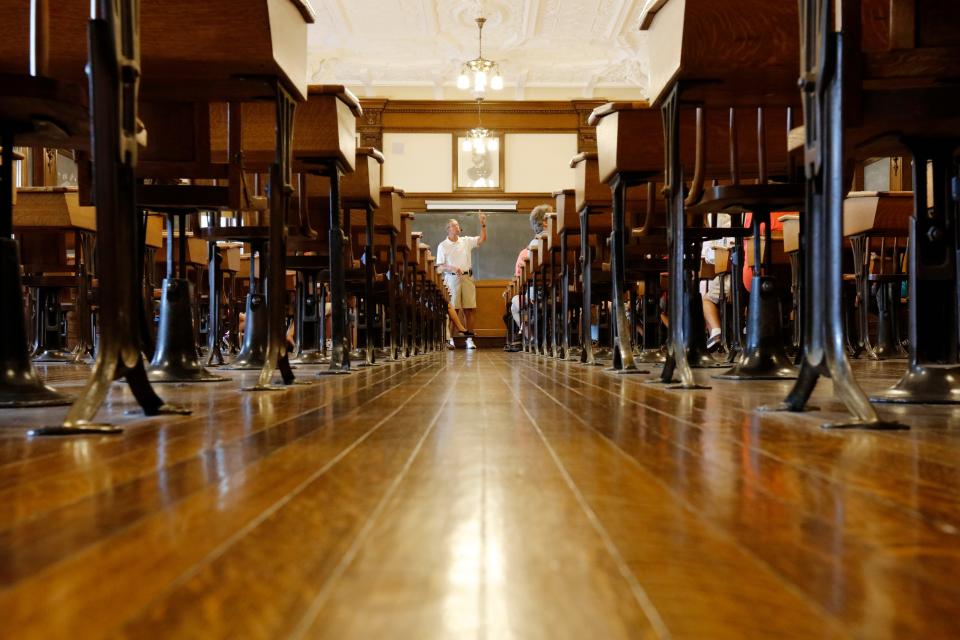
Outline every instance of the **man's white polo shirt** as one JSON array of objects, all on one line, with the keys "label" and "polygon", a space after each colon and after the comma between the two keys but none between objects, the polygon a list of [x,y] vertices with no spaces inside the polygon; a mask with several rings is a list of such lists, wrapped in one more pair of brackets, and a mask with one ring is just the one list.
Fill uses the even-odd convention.
[{"label": "man's white polo shirt", "polygon": [[464,273],[472,269],[472,250],[479,246],[479,237],[473,236],[460,236],[455,243],[446,238],[438,245],[436,261],[437,266],[447,265],[461,269]]}]

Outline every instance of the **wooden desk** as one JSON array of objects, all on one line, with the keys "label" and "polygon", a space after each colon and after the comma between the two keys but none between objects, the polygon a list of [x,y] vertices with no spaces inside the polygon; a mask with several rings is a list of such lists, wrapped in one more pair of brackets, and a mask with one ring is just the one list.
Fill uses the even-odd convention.
[{"label": "wooden desk", "polygon": [[649,94],[654,105],[661,106],[672,91],[677,91],[682,102],[755,107],[757,94],[764,96],[763,104],[788,106],[798,103],[796,84],[796,63],[799,44],[797,3],[793,0],[646,0],[641,13],[641,30],[648,32],[648,46],[650,51]]},{"label": "wooden desk", "polygon": [[[400,271],[398,251],[398,241],[401,231],[401,207],[405,194],[403,190],[390,186],[380,187],[380,205],[374,214],[375,233],[379,236],[387,236],[387,262],[389,266],[390,278],[387,283],[388,291],[388,311],[390,315],[390,357],[394,360],[399,360],[401,346],[400,317],[404,313],[400,287],[397,275]],[[381,250],[378,244],[376,250]]]},{"label": "wooden desk", "polygon": [[[56,76],[49,65],[50,31],[41,27],[49,23],[50,12],[47,2],[37,2],[37,30],[35,39],[29,41],[30,3],[22,0],[1,0],[0,11],[3,21],[0,25],[0,295],[0,307],[5,315],[5,330],[0,337],[0,370],[5,371],[0,383],[0,407],[45,406],[67,404],[70,400],[44,384],[33,367],[30,357],[23,307],[21,275],[16,241],[12,238],[14,210],[14,149],[15,145],[64,146],[89,144],[88,137],[89,116],[82,72],[85,59],[85,38],[71,42],[70,59],[76,63],[76,72],[64,77]],[[31,74],[30,64],[31,46],[35,53],[36,65]],[[84,28],[80,18],[71,21],[69,27]],[[72,3],[71,9],[82,7],[82,3]]]},{"label": "wooden desk", "polygon": [[[578,263],[575,250],[569,246],[569,238],[580,234],[579,218],[575,204],[576,192],[572,188],[554,192],[557,230],[560,239],[561,283],[561,313],[563,318],[568,318],[571,310],[570,305],[570,291],[571,283],[575,286],[579,279],[577,275]],[[570,322],[563,322],[560,338],[560,352],[557,356],[563,359],[569,359],[575,355],[571,352],[570,337]]]},{"label": "wooden desk", "polygon": [[[894,387],[871,398],[878,401],[960,403],[959,364],[955,347],[956,321],[943,322],[943,317],[956,318],[956,235],[943,231],[956,225],[951,207],[943,197],[930,215],[919,215],[927,210],[925,170],[928,159],[934,163],[934,191],[943,194],[960,141],[957,109],[960,85],[954,72],[960,52],[960,16],[950,2],[915,0],[892,3],[876,0],[804,1],[801,5],[801,93],[809,124],[805,129],[805,153],[811,202],[810,238],[824,238],[812,244],[808,264],[827,265],[826,273],[810,270],[810,311],[829,309],[830,326],[805,337],[807,356],[821,352],[821,334],[835,340],[842,332],[839,310],[840,298],[842,223],[847,166],[851,158],[881,155],[900,155],[905,146],[913,155],[916,223],[910,269],[911,351],[908,372]],[[850,370],[838,348],[827,352],[836,387],[855,417],[851,425],[878,428],[900,428],[896,423],[882,421],[848,375],[835,375]],[[788,398],[789,409],[801,409],[817,378],[812,376]],[[808,368],[819,371],[824,363],[814,357]],[[925,366],[936,363],[954,367]],[[945,315],[944,300],[950,310]]]},{"label": "wooden desk", "polygon": [[[580,254],[583,267],[581,273],[582,284],[581,343],[580,361],[593,366],[597,364],[590,337],[590,328],[592,297],[592,286],[594,258],[602,258],[602,247],[612,228],[610,214],[612,200],[609,188],[600,181],[598,154],[591,152],[585,152],[573,157],[569,165],[575,170],[575,206],[579,216],[580,232]],[[597,247],[600,251],[594,256],[590,239],[591,234],[595,235]]]},{"label": "wooden desk", "polygon": [[898,192],[850,192],[844,201],[843,226],[843,235],[847,236],[868,233],[872,236],[907,237],[909,229],[909,219],[914,210],[913,193],[908,191]]},{"label": "wooden desk", "polygon": [[[292,189],[290,144],[295,103],[307,99],[306,63],[307,25],[315,20],[311,6],[303,0],[242,0],[238,3],[147,0],[142,7],[142,94],[146,102],[143,119],[161,143],[148,154],[139,172],[142,177],[208,179],[229,179],[229,187],[195,184],[184,187],[144,187],[140,196],[156,206],[190,207],[199,204],[208,209],[252,207],[245,197],[242,131],[237,130],[238,138],[224,135],[236,144],[228,165],[213,158],[208,103],[215,101],[256,102],[270,114],[268,163],[273,186],[268,209],[275,212],[287,210]],[[275,214],[265,238],[271,245],[265,320],[267,327],[263,364],[255,389],[269,389],[274,369],[279,367],[284,383],[294,382],[285,347],[285,218]],[[155,355],[152,371],[162,362],[172,361]],[[251,317],[248,327],[259,326]]]},{"label": "wooden desk", "polygon": [[[697,303],[692,281],[684,275],[685,258],[688,248],[686,206],[698,202],[707,173],[705,136],[713,111],[741,107],[790,107],[799,103],[796,87],[796,63],[799,38],[797,4],[791,0],[648,0],[642,10],[640,29],[648,32],[650,51],[650,100],[662,110],[665,138],[665,181],[671,232],[668,236],[671,292],[669,316],[673,319],[684,317]],[[669,358],[660,380],[671,383],[676,372],[681,388],[699,389],[691,370],[691,359],[702,360],[700,350],[688,354],[695,344],[699,346],[702,316],[694,310],[692,316],[696,322],[670,322]],[[700,122],[694,174],[690,198],[685,198],[681,107],[697,106]],[[755,336],[748,344],[741,362],[753,370],[775,369],[779,378],[783,375],[778,349],[772,355],[754,351],[766,342]],[[732,118],[729,137],[731,181],[739,183],[737,155],[741,133]],[[760,157],[767,151],[762,130],[758,129],[758,182],[765,184],[771,166]],[[785,118],[781,144],[773,144],[773,163],[788,167]],[[775,141],[781,139],[779,131],[769,138]]]},{"label": "wooden desk", "polygon": [[267,88],[278,79],[295,100],[304,101],[307,95],[307,25],[315,22],[315,12],[308,0],[206,0],[200,3],[189,0],[141,0],[141,53],[143,61],[143,90],[145,98],[189,95],[202,100],[228,99],[241,101],[273,98],[274,92]]},{"label": "wooden desk", "polygon": [[[93,283],[93,252],[96,230],[96,212],[93,207],[81,206],[76,188],[58,187],[19,188],[18,204],[14,207],[13,220],[14,229],[20,244],[20,259],[25,275],[24,284],[37,290],[36,320],[34,342],[34,360],[38,362],[80,362],[92,352],[94,340],[90,304],[90,294]],[[63,317],[61,294],[63,288],[76,288],[76,332],[78,343],[73,351],[68,351],[60,335],[60,323]],[[67,254],[72,247],[72,259]]]}]

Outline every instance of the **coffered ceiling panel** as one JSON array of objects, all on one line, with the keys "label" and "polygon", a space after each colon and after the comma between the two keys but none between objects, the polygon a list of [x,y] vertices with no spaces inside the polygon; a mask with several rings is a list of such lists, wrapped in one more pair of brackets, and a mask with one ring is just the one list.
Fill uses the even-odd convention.
[{"label": "coffered ceiling panel", "polygon": [[646,82],[646,41],[638,22],[643,0],[425,0],[312,0],[320,18],[310,29],[310,73],[312,82],[347,84],[361,96],[412,99],[465,99],[472,93],[456,89],[455,83],[461,63],[477,56],[477,31],[474,19],[480,14],[487,18],[484,34],[484,56],[500,63],[506,87],[501,92],[487,92],[494,99],[644,98]]}]

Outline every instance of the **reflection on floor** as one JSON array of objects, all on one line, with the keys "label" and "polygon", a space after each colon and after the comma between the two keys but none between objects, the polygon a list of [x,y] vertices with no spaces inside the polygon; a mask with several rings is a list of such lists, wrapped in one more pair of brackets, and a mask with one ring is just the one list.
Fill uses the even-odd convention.
[{"label": "reflection on floor", "polygon": [[[842,415],[825,382],[815,398],[821,410],[815,415],[757,414],[751,408],[780,400],[789,384],[713,381],[709,391],[675,391],[579,365],[485,350],[438,354],[364,370],[278,393],[238,392],[255,374],[232,373],[228,383],[163,387],[164,398],[193,408],[192,417],[146,419],[123,413],[135,404],[118,384],[103,415],[127,427],[123,436],[28,440],[25,429],[61,419],[66,409],[0,411],[0,637],[26,637],[499,638],[957,638],[960,606],[960,410],[947,407],[882,407],[914,427],[910,432],[827,432],[817,427],[826,418]],[[892,383],[904,364],[856,362],[857,370],[869,391]],[[87,375],[84,368],[51,365],[44,373],[60,389],[74,391]]]}]

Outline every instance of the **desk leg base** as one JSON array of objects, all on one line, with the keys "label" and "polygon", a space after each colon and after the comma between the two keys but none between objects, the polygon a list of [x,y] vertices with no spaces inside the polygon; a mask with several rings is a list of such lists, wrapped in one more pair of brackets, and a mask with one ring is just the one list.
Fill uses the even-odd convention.
[{"label": "desk leg base", "polygon": [[815,406],[805,405],[801,407],[796,407],[788,402],[783,402],[775,405],[761,405],[755,409],[757,412],[764,413],[787,412],[792,413],[803,413],[817,411],[821,408]]},{"label": "desk leg base", "polygon": [[68,436],[93,435],[117,435],[123,433],[123,429],[114,425],[97,423],[84,423],[73,426],[67,426],[61,425],[57,426],[43,427],[32,429],[27,432],[27,437]]},{"label": "desk leg base", "polygon": [[62,350],[47,350],[34,357],[32,362],[39,363],[60,363],[71,364],[77,362],[77,355],[73,352]]},{"label": "desk leg base", "polygon": [[24,408],[68,405],[72,403],[73,399],[56,391],[38,380],[32,380],[30,384],[0,385],[0,408]]},{"label": "desk leg base", "polygon": [[298,365],[328,365],[330,361],[330,357],[319,351],[303,352],[300,356],[291,361],[291,364]]},{"label": "desk leg base", "polygon": [[825,423],[820,425],[821,429],[827,430],[856,429],[886,431],[896,431],[909,430],[910,427],[902,423],[880,420],[867,422],[855,421],[832,423]]},{"label": "desk leg base", "polygon": [[288,389],[289,385],[282,385],[270,384],[268,385],[256,385],[249,387],[243,387],[239,390],[247,392],[273,392],[284,391]]},{"label": "desk leg base", "polygon": [[155,369],[151,367],[147,371],[147,376],[151,383],[165,384],[184,383],[202,383],[225,382],[230,380],[230,378],[212,374],[204,368],[193,370],[178,370],[172,367]]},{"label": "desk leg base", "polygon": [[960,367],[954,366],[929,366],[917,365],[909,368],[897,384],[890,388],[870,396],[871,402],[882,402],[912,404],[955,404],[960,403]]},{"label": "desk leg base", "polygon": [[634,357],[637,362],[645,364],[661,364],[665,363],[667,358],[665,353],[659,349],[634,349]]},{"label": "desk leg base", "polygon": [[607,367],[603,371],[616,375],[625,375],[648,374],[652,373],[648,370],[646,370],[635,368],[630,368],[616,369],[611,367]]}]

